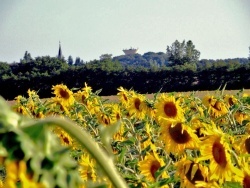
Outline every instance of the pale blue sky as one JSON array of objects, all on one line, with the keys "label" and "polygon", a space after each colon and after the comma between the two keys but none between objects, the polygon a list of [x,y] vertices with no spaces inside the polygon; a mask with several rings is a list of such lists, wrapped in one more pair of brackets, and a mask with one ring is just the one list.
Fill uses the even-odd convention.
[{"label": "pale blue sky", "polygon": [[48,55],[53,56],[57,55],[59,42],[61,40],[63,56],[67,59],[70,54],[74,58],[79,57],[85,61],[96,59],[102,54],[109,53],[114,56],[123,55],[122,50],[129,47],[139,48],[139,53],[143,54],[150,51],[155,52],[166,52],[167,45],[171,45],[176,39],[180,41],[185,40],[192,40],[196,47],[201,53],[201,59],[205,58],[210,59],[220,59],[242,57],[248,57],[250,42],[250,0],[71,0],[0,0],[0,61],[6,61],[10,63],[14,61],[19,61],[23,56],[26,50],[31,53],[32,57],[43,56]]}]

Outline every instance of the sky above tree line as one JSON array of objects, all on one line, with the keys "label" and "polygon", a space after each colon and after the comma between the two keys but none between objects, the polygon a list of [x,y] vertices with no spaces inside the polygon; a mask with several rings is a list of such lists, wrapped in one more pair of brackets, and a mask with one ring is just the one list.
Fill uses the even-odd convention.
[{"label": "sky above tree line", "polygon": [[192,40],[196,48],[201,52],[200,59],[221,59],[243,57],[249,57],[250,35],[250,0],[152,0],[81,0],[76,0],[72,1],[64,0],[45,0],[41,1],[27,0],[0,0],[0,61],[11,63],[15,61],[18,62],[24,55],[25,51],[28,51],[32,57],[43,56],[56,56],[58,52],[59,41],[61,41],[62,48],[62,52],[66,59],[71,55],[75,58],[79,57],[85,61],[97,59],[103,54],[107,53],[116,56],[123,55],[123,49],[127,49],[131,47],[139,49],[138,53],[143,54],[147,52],[166,52],[167,45],[171,45],[175,40],[184,41]]}]

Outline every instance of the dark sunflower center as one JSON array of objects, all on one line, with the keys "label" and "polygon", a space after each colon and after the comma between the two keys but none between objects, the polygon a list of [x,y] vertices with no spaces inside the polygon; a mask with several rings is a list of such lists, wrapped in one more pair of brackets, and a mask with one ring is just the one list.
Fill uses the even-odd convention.
[{"label": "dark sunflower center", "polygon": [[121,119],[120,113],[116,113],[116,119],[119,120]]},{"label": "dark sunflower center", "polygon": [[219,111],[221,111],[221,103],[220,102],[216,102],[215,105],[212,105],[213,108]]},{"label": "dark sunflower center", "polygon": [[187,179],[194,185],[195,183],[195,181],[204,181],[204,178],[200,169],[197,169],[197,170],[193,176],[192,175],[192,169],[195,163],[191,163],[190,167],[187,173],[186,174]]},{"label": "dark sunflower center", "polygon": [[220,166],[224,168],[226,166],[227,162],[225,150],[223,146],[220,142],[216,141],[213,145],[212,149],[212,153],[215,160]]},{"label": "dark sunflower center", "polygon": [[191,138],[189,134],[186,130],[182,130],[182,124],[180,123],[178,123],[173,127],[170,126],[169,128],[169,132],[171,137],[176,143],[180,144],[184,144],[188,142]]},{"label": "dark sunflower center", "polygon": [[203,137],[205,135],[201,132],[201,128],[199,126],[196,130],[196,134],[198,137],[199,138]]},{"label": "dark sunflower center", "polygon": [[212,100],[210,97],[208,100],[209,104],[211,104]]},{"label": "dark sunflower center", "polygon": [[70,96],[68,92],[66,90],[60,89],[60,93],[59,91],[61,97],[65,99],[68,99]]},{"label": "dark sunflower center", "polygon": [[150,172],[153,177],[156,178],[156,173],[155,175],[156,171],[160,168],[160,163],[157,161],[153,161],[150,168]]},{"label": "dark sunflower center", "polygon": [[23,109],[21,108],[19,108],[19,112],[22,114],[23,113]]},{"label": "dark sunflower center", "polygon": [[62,135],[60,136],[62,137],[64,144],[65,142],[68,146],[70,142],[69,140],[66,136]]},{"label": "dark sunflower center", "polygon": [[136,98],[134,102],[134,105],[137,110],[140,110],[140,106],[141,102],[140,99]]},{"label": "dark sunflower center", "polygon": [[250,186],[250,176],[248,175],[246,175],[243,180],[243,188],[249,188]]},{"label": "dark sunflower center", "polygon": [[65,111],[65,109],[63,105],[59,103],[57,104],[60,106],[60,110],[63,111]]},{"label": "dark sunflower center", "polygon": [[194,107],[190,107],[190,111],[191,110],[195,112],[198,110]]},{"label": "dark sunflower center", "polygon": [[228,100],[229,105],[232,106],[234,103],[232,98],[231,96]]},{"label": "dark sunflower center", "polygon": [[81,99],[82,97],[82,103],[84,103],[86,98],[85,95],[82,95]]},{"label": "dark sunflower center", "polygon": [[107,117],[103,117],[102,119],[104,123],[104,124],[109,125],[110,123],[110,119]]},{"label": "dark sunflower center", "polygon": [[123,97],[125,101],[128,101],[127,96],[124,94],[122,94]]},{"label": "dark sunflower center", "polygon": [[249,154],[250,152],[250,138],[247,138],[245,141],[245,148]]},{"label": "dark sunflower center", "polygon": [[175,117],[177,114],[177,110],[176,105],[172,102],[168,102],[166,103],[165,103],[164,107],[164,111],[167,116],[171,117]]}]

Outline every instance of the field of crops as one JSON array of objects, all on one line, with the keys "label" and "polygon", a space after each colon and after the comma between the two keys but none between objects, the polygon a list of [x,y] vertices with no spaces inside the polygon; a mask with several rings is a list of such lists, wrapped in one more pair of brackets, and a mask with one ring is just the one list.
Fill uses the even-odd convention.
[{"label": "field of crops", "polygon": [[67,86],[62,84],[53,86],[52,90],[54,97],[47,99],[40,99],[36,91],[27,90],[27,96],[19,96],[9,105],[1,98],[0,103],[0,161],[2,165],[0,172],[1,178],[0,187],[138,187],[181,187],[185,188],[200,187],[210,188],[229,187],[250,187],[249,155],[250,151],[250,94],[249,90],[233,91],[224,90],[196,92],[143,94],[122,87],[118,88],[117,96],[102,97],[86,84],[81,90],[70,90]]}]

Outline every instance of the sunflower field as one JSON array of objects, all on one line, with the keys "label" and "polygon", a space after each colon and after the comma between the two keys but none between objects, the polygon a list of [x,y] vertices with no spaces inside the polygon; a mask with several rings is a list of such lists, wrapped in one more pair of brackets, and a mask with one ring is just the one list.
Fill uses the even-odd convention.
[{"label": "sunflower field", "polygon": [[152,99],[143,94],[120,87],[117,93],[118,101],[107,100],[100,96],[100,91],[92,91],[92,88],[85,83],[84,87],[80,89],[74,88],[70,89],[65,85],[61,84],[51,87],[54,97],[46,99],[40,99],[37,91],[27,90],[27,96],[17,96],[13,105],[8,105],[4,99],[0,98],[0,187],[14,188],[19,187],[62,187],[97,188],[114,187],[121,188],[125,187],[174,188],[180,187],[184,188],[203,187],[201,188],[241,187],[250,188],[250,171],[249,167],[250,139],[250,98],[244,90],[240,90],[237,94],[224,94],[225,87],[212,95],[208,94],[200,99],[195,92],[190,94],[174,93],[156,93]]}]

